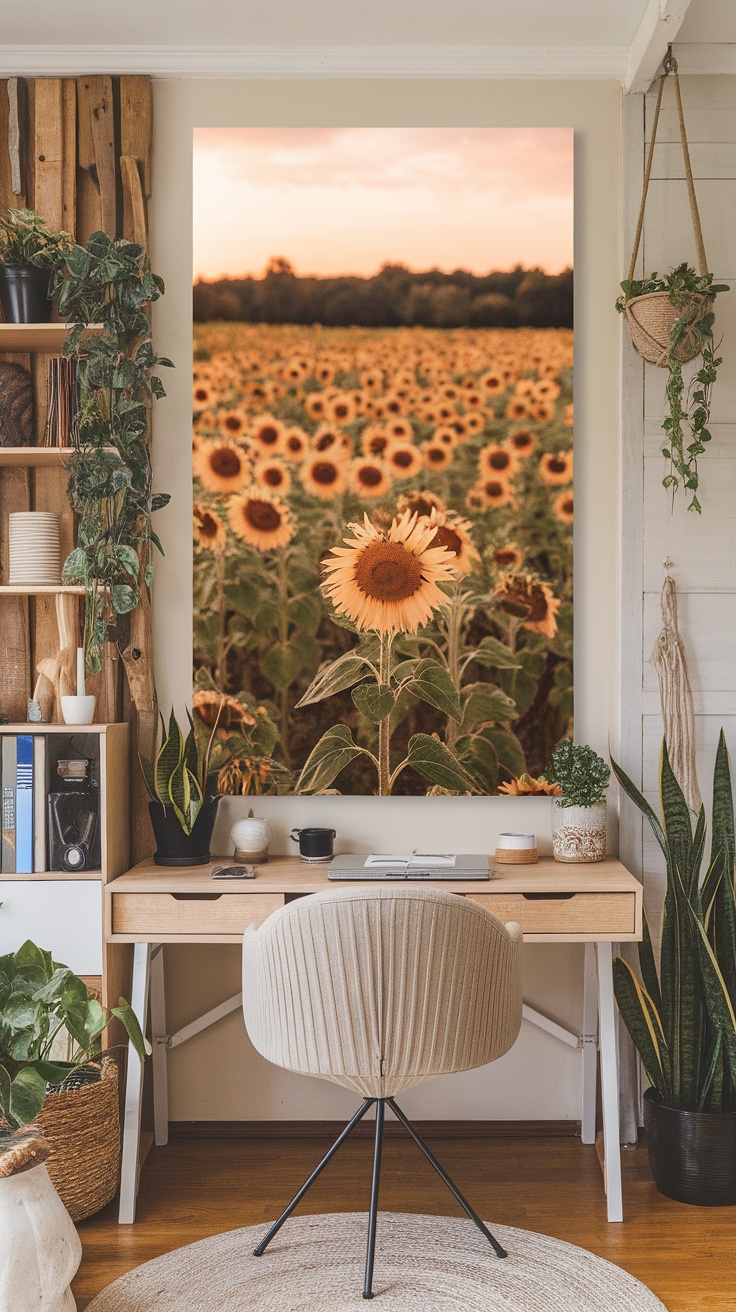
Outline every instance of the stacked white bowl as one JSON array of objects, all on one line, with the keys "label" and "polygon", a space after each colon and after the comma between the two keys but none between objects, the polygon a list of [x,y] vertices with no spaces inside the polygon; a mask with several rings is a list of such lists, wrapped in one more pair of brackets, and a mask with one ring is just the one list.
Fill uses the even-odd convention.
[{"label": "stacked white bowl", "polygon": [[10,513],[9,518],[9,582],[11,586],[36,585],[58,585],[61,581],[61,560],[58,516],[53,512],[34,511]]}]

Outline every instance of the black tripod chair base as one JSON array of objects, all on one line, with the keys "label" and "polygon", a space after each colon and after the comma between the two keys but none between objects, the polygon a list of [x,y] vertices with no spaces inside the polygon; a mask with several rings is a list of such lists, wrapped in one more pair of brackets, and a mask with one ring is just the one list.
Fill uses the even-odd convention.
[{"label": "black tripod chair base", "polygon": [[311,1186],[371,1106],[376,1104],[376,1119],[372,1177],[363,1299],[373,1299],[373,1280],[378,1212],[378,1205],[385,1110],[388,1105],[469,1217],[484,1236],[499,1259],[507,1258],[507,1252],[494,1237],[445,1171],[414,1127],[392,1098],[366,1100],[284,1211],[253,1252],[254,1257],[262,1256],[271,1240],[294,1211]]}]

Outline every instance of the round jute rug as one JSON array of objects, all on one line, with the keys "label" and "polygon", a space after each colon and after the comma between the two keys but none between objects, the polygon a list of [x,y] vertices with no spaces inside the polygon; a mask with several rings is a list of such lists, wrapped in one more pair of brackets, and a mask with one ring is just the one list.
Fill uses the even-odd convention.
[{"label": "round jute rug", "polygon": [[[510,1256],[499,1261],[470,1220],[407,1214],[379,1214],[373,1304],[377,1312],[612,1312],[667,1312],[662,1303],[647,1288],[623,1270],[578,1247],[539,1234],[487,1223]],[[352,1213],[290,1218],[262,1258],[252,1257],[252,1250],[267,1230],[267,1224],[227,1232],[179,1249],[136,1268],[103,1290],[88,1307],[88,1312],[364,1312],[367,1305],[362,1297],[367,1215]]]}]

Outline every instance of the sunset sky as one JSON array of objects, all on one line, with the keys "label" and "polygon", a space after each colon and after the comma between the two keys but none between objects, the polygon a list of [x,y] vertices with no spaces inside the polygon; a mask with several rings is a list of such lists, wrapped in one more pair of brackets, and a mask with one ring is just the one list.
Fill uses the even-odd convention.
[{"label": "sunset sky", "polygon": [[270,256],[285,256],[299,274],[374,274],[384,262],[402,263],[415,270],[464,268],[478,274],[515,265],[541,266],[552,274],[573,263],[573,129],[233,128],[194,130],[194,277],[261,275]]}]

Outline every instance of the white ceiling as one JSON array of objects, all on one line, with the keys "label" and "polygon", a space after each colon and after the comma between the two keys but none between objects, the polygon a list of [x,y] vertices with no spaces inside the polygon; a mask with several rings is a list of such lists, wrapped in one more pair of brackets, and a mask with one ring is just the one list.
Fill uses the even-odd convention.
[{"label": "white ceiling", "polygon": [[558,47],[629,47],[647,6],[647,0],[244,0],[128,0],[124,3],[102,3],[98,0],[35,0],[23,5],[4,0],[2,28],[3,45],[49,44],[146,46],[373,45],[467,45]]}]

